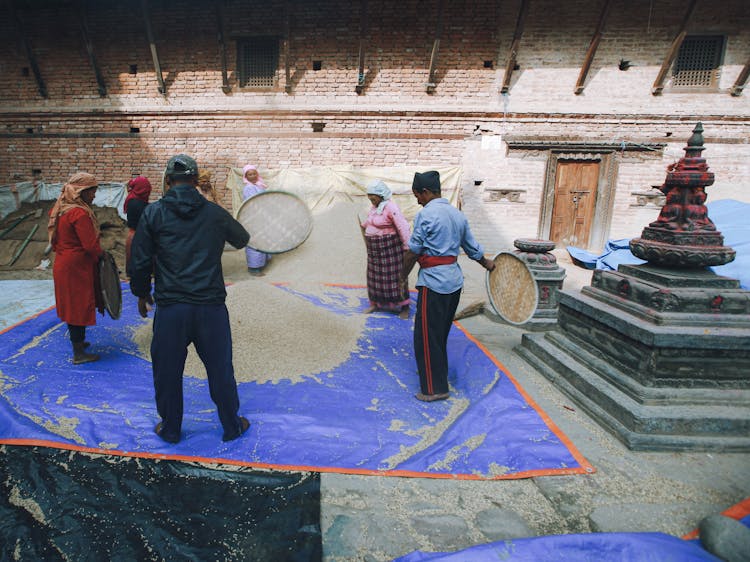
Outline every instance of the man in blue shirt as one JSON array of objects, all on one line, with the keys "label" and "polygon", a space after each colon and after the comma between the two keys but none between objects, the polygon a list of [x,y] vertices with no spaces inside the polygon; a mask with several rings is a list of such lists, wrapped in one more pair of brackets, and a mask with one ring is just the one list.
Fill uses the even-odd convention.
[{"label": "man in blue shirt", "polygon": [[[156,300],[151,351],[156,404],[161,420],[155,427],[156,434],[166,442],[176,443],[180,441],[183,412],[182,376],[189,344],[193,343],[206,369],[211,399],[216,404],[223,431],[223,441],[230,441],[245,433],[250,425],[247,419],[238,415],[239,401],[232,361],[232,345],[221,259],[226,241],[237,249],[245,247],[250,235],[225,209],[205,198],[197,189],[198,165],[190,156],[181,154],[170,158],[164,175],[169,189],[160,200],[147,206],[138,224],[132,245],[130,280],[131,291],[138,299],[138,311],[145,318],[152,303]],[[154,279],[154,298],[150,297],[152,275]]]},{"label": "man in blue shirt", "polygon": [[490,272],[495,268],[494,262],[485,257],[482,247],[475,239],[464,214],[441,196],[440,176],[436,170],[415,174],[412,186],[414,196],[423,208],[416,216],[408,250],[405,254],[401,280],[407,284],[409,274],[416,263],[421,264],[416,285],[418,293],[414,330],[414,348],[420,380],[421,392],[416,394],[416,398],[423,401],[443,400],[449,398],[447,340],[459,302],[464,279],[457,259],[460,249]]}]

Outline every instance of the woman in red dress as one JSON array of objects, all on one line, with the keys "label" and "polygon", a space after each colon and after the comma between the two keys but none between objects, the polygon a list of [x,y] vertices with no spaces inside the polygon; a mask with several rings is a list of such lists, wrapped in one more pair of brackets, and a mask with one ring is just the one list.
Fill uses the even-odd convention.
[{"label": "woman in red dress", "polygon": [[48,235],[55,257],[53,271],[56,305],[58,317],[67,324],[73,348],[73,364],[79,364],[98,360],[100,356],[84,351],[89,344],[85,340],[86,326],[96,325],[96,309],[104,310],[100,299],[97,303],[97,264],[103,253],[99,242],[100,234],[98,223],[91,206],[96,193],[97,182],[92,174],[80,172],[73,175],[63,187],[61,194],[51,211],[48,226]]}]

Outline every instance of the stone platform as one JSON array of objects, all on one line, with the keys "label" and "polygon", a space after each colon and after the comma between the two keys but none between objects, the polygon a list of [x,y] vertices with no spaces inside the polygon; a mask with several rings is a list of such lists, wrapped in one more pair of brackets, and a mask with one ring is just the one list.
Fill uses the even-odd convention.
[{"label": "stone platform", "polygon": [[595,271],[591,285],[575,292],[560,291],[557,329],[545,334],[524,334],[517,352],[576,401],[593,417],[634,450],[750,451],[750,293],[739,288],[738,281],[716,275],[707,270],[685,271],[645,265],[641,266],[621,266],[617,272]]}]

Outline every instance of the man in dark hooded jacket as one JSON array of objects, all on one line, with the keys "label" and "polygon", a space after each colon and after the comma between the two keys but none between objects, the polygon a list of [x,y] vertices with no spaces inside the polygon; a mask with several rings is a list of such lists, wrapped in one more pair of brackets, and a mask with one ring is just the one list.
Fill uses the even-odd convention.
[{"label": "man in dark hooded jacket", "polygon": [[[238,415],[239,400],[232,362],[232,344],[221,258],[226,242],[239,249],[246,246],[250,236],[242,225],[220,206],[206,200],[197,189],[198,165],[190,156],[180,154],[171,158],[166,166],[165,177],[168,190],[160,200],[146,207],[137,227],[131,250],[130,288],[133,294],[138,297],[138,309],[142,317],[146,317],[151,304],[156,303],[151,350],[156,406],[161,419],[154,431],[165,441],[176,444],[180,439],[183,411],[182,377],[189,344],[193,343],[206,369],[211,398],[217,407],[225,441],[234,440],[249,428],[249,420]],[[154,297],[151,297],[151,275],[154,279]]]}]

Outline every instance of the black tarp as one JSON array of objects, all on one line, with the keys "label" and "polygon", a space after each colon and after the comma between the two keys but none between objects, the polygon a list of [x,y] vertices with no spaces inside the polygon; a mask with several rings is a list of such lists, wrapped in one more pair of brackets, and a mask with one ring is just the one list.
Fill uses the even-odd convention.
[{"label": "black tarp", "polygon": [[322,559],[320,525],[320,474],[268,471],[223,465],[212,465],[166,460],[98,455],[40,447],[1,446],[0,451],[0,560],[202,560],[221,561],[240,560],[309,561]]}]

